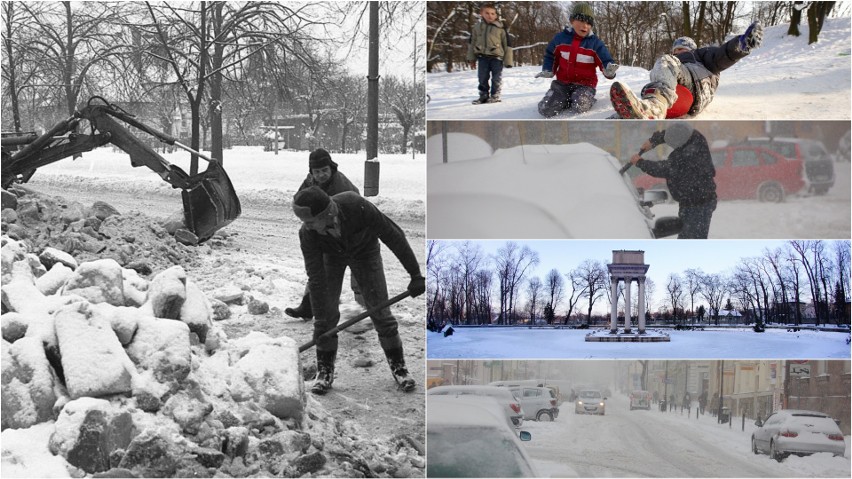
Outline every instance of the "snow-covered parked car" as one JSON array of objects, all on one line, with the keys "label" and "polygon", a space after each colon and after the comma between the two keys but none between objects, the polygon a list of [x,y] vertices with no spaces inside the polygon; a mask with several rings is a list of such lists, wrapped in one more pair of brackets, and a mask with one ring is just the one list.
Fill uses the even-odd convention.
[{"label": "snow-covered parked car", "polygon": [[455,398],[444,396],[428,396],[426,409],[427,449],[427,477],[540,477],[535,468],[521,441],[528,441],[533,438],[528,431],[517,432],[507,425],[495,400],[491,398],[476,398],[482,401],[465,398]]},{"label": "snow-covered parked car", "polygon": [[605,415],[605,402],[607,398],[598,390],[581,390],[579,393],[575,402],[575,414],[590,414]]},{"label": "snow-covered parked car", "polygon": [[587,143],[556,145],[523,145],[497,150],[489,157],[429,164],[427,171],[427,237],[437,239],[479,238],[484,239],[523,238],[644,239],[674,235],[680,230],[678,218],[660,218],[655,221],[650,205],[667,200],[665,192],[649,192],[647,197],[640,199],[630,179],[618,173],[621,166],[618,160],[604,150]]},{"label": "snow-covered parked car", "polygon": [[843,456],[846,448],[844,437],[839,427],[831,417],[820,412],[801,410],[782,410],[771,414],[764,422],[759,419],[754,424],[759,427],[753,432],[751,440],[753,454],[765,453],[780,462],[789,455],[805,456],[821,452],[831,453],[836,456]]},{"label": "snow-covered parked car", "polygon": [[525,413],[519,398],[509,389],[492,386],[476,385],[449,385],[433,387],[427,391],[427,396],[462,396],[487,397],[493,398],[499,402],[508,418],[514,426],[518,427],[522,426],[525,417]]},{"label": "snow-covered parked car", "polygon": [[630,403],[630,410],[641,409],[650,410],[651,404],[651,395],[648,391],[640,390],[635,390],[631,392],[629,397]]}]

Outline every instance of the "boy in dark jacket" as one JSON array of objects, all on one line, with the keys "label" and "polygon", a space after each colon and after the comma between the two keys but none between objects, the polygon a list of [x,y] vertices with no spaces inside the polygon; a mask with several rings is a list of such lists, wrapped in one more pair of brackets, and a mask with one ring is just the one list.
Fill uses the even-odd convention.
[{"label": "boy in dark jacket", "polygon": [[[313,337],[316,343],[317,376],[311,390],[314,394],[324,394],[332,387],[338,342],[337,336],[320,337],[326,332],[336,327],[340,319],[339,302],[345,268],[349,267],[361,286],[368,308],[378,305],[388,300],[387,286],[380,251],[379,240],[391,250],[412,278],[406,289],[413,298],[425,292],[425,279],[421,274],[417,259],[401,228],[368,201],[354,192],[346,192],[330,197],[317,186],[297,192],[293,200],[293,210],[303,223],[299,233],[300,244],[309,281],[311,303],[315,317]],[[387,307],[371,316],[381,346],[389,364],[393,377],[402,391],[409,392],[415,389],[415,381],[408,373],[404,357],[403,344],[398,332],[398,322]]]},{"label": "boy in dark jacket", "polygon": [[[665,178],[672,198],[680,203],[678,215],[683,225],[677,239],[706,239],[709,232],[710,222],[717,203],[716,186],[714,178],[715,170],[706,138],[686,122],[675,122],[662,131],[655,132],[641,147],[639,154],[635,154],[629,161],[649,175],[659,178]],[[641,154],[664,143],[674,149],[664,161],[649,161],[641,158]]]},{"label": "boy in dark jacket", "polygon": [[[330,196],[349,191],[360,194],[359,190],[342,172],[338,171],[338,164],[333,161],[329,153],[324,148],[319,148],[310,153],[309,160],[309,173],[297,191],[301,191],[312,186],[317,186]],[[310,290],[306,287],[300,306],[285,308],[285,313],[289,316],[308,320],[312,318],[313,314],[310,301]],[[351,279],[351,285],[358,303],[363,305],[363,299],[354,276]]]},{"label": "boy in dark jacket", "polygon": [[[479,85],[478,84],[479,98],[472,103],[474,104],[501,102],[502,73],[503,67],[512,67],[513,57],[508,34],[499,19],[496,8],[491,4],[483,4],[480,9],[481,21],[472,28],[467,57],[468,62],[477,62]],[[491,84],[489,88],[489,77]]]},{"label": "boy in dark jacket", "polygon": [[552,81],[550,88],[538,105],[538,112],[545,117],[552,117],[566,109],[573,113],[587,112],[594,105],[597,81],[597,69],[601,70],[606,78],[611,79],[615,77],[618,66],[613,60],[604,42],[592,33],[594,22],[592,6],[584,2],[576,2],[569,17],[572,27],[567,27],[553,38],[546,48],[542,70],[535,78],[551,78],[555,75],[556,79]]},{"label": "boy in dark jacket", "polygon": [[613,83],[610,92],[611,101],[618,116],[622,118],[643,119],[677,118],[686,115],[695,115],[703,111],[712,100],[719,83],[721,72],[735,64],[750,53],[752,49],[758,48],[762,41],[762,26],[756,22],[751,24],[743,34],[730,40],[723,45],[698,48],[694,40],[688,37],[680,37],[673,42],[671,54],[663,55],[655,64],[650,72],[650,82],[643,87],[640,100],[626,85],[619,82]]}]

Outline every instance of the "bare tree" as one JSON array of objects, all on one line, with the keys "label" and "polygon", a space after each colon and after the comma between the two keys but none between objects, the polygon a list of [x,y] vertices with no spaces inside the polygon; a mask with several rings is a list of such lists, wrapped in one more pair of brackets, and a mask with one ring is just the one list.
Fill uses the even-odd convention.
[{"label": "bare tree", "polygon": [[568,305],[565,316],[565,323],[567,323],[579,301],[585,296],[587,290],[583,278],[581,268],[575,268],[565,275],[568,280],[568,284],[570,288],[570,293],[568,297]]},{"label": "bare tree", "polygon": [[527,287],[527,294],[529,305],[530,321],[531,325],[535,323],[536,315],[542,288],[542,282],[536,275],[528,280]]},{"label": "bare tree", "polygon": [[694,324],[695,310],[695,296],[699,293],[700,287],[700,282],[703,272],[699,269],[690,268],[684,272],[686,293],[690,299],[690,314],[693,318],[693,322]]},{"label": "bare tree", "polygon": [[409,138],[413,128],[421,124],[425,115],[425,103],[422,98],[425,87],[422,82],[407,82],[394,77],[387,77],[383,83],[383,92],[382,99],[385,106],[391,111],[403,130],[400,142],[401,151],[404,155],[408,149]]},{"label": "bare tree", "polygon": [[676,322],[679,315],[679,310],[682,310],[681,302],[683,297],[684,291],[681,278],[677,273],[672,273],[667,278],[666,290],[668,294],[668,298],[672,309],[672,313]]},{"label": "bare tree", "polygon": [[726,282],[720,274],[713,274],[702,275],[700,293],[707,302],[713,318],[715,318],[715,324],[718,325],[719,312],[722,308],[722,304],[724,300],[726,289]]},{"label": "bare tree", "polygon": [[558,270],[554,268],[550,270],[546,278],[546,285],[549,298],[548,304],[549,304],[553,311],[555,311],[558,305],[563,299],[565,289],[564,280]]},{"label": "bare tree", "polygon": [[601,296],[603,296],[609,285],[608,274],[606,267],[599,261],[587,259],[582,262],[579,266],[577,272],[582,289],[585,290],[585,296],[588,300],[587,326],[591,324],[591,315],[594,304]]}]

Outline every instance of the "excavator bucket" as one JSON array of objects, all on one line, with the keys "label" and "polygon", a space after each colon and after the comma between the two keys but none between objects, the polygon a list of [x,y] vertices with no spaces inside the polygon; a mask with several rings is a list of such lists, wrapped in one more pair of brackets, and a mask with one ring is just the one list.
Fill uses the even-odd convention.
[{"label": "excavator bucket", "polygon": [[208,162],[208,170],[188,178],[187,181],[191,186],[182,190],[185,226],[197,236],[199,243],[207,240],[219,229],[229,224],[241,214],[241,207],[239,199],[226,172],[217,161]]}]

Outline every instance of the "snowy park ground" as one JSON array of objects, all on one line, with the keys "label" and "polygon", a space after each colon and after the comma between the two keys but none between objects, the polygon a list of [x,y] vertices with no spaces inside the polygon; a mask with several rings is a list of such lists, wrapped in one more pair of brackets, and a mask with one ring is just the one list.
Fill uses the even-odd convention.
[{"label": "snowy park ground", "polygon": [[[850,75],[850,18],[828,18],[816,44],[807,45],[807,26],[799,37],[786,36],[787,24],[765,28],[764,44],[738,63],[721,74],[721,80],[714,101],[697,117],[702,120],[725,119],[733,120],[762,119],[850,119]],[[540,64],[503,69],[502,103],[479,105],[470,105],[477,96],[477,70],[433,73],[427,74],[427,92],[430,100],[427,106],[428,120],[489,119],[543,119],[537,110],[537,104],[549,88],[550,79],[534,78],[541,69]],[[614,113],[609,98],[609,89],[613,81],[625,83],[636,93],[649,81],[648,69],[628,66],[627,59],[615,58],[621,65],[614,80],[607,80],[599,73],[595,106],[588,112],[575,115],[563,113],[554,119],[605,119]]]},{"label": "snowy park ground", "polygon": [[590,330],[514,327],[456,327],[453,335],[445,337],[439,332],[427,332],[427,355],[429,359],[477,359],[500,358],[525,359],[610,359],[677,359],[730,359],[825,358],[850,359],[849,333],[810,331],[787,332],[783,329],[768,329],[763,333],[756,333],[749,329],[714,329],[708,326],[702,331],[684,331],[666,330],[671,342],[641,343],[616,343],[586,342],[585,337]]},{"label": "snowy park ground", "polygon": [[789,456],[780,464],[766,455],[754,455],[751,451],[751,434],[755,428],[754,421],[746,419],[744,426],[741,417],[734,417],[731,424],[717,424],[717,418],[708,413],[697,417],[695,406],[690,412],[677,410],[663,413],[654,404],[651,410],[630,410],[627,396],[616,393],[607,400],[606,416],[575,415],[571,402],[562,402],[559,417],[553,422],[526,421],[521,429],[531,432],[533,440],[524,443],[536,466],[540,477],[850,477],[850,436],[845,436],[846,450],[845,457],[835,457],[825,452],[806,457]]}]

